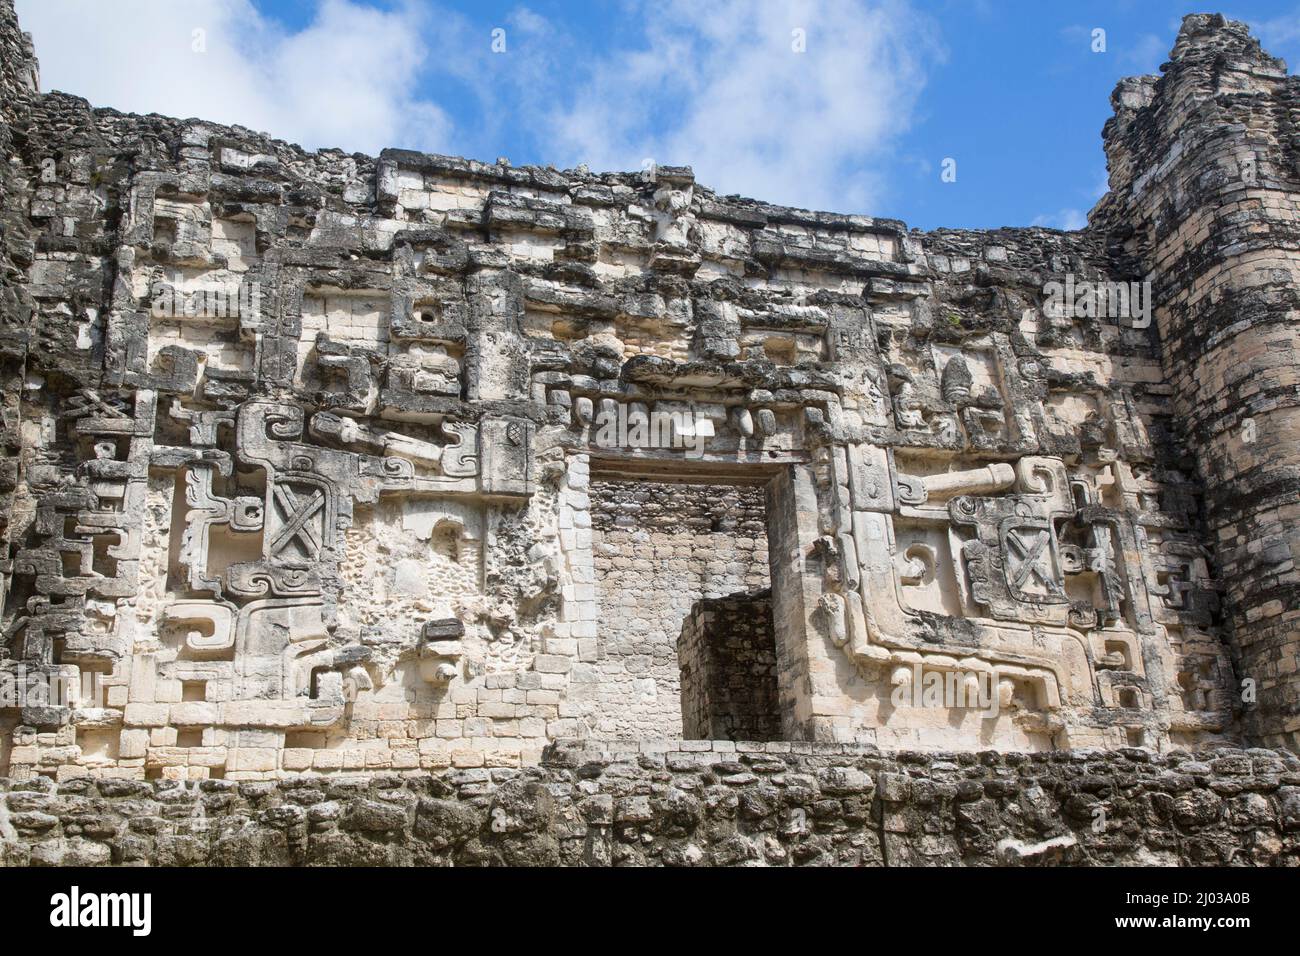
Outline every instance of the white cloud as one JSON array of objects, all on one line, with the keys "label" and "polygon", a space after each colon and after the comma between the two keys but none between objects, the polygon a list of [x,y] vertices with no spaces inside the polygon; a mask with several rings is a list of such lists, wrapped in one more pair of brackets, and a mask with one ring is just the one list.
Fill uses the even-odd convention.
[{"label": "white cloud", "polygon": [[548,36],[554,33],[552,26],[545,18],[526,7],[520,7],[513,9],[506,19],[508,24],[526,35],[541,36]]},{"label": "white cloud", "polygon": [[1293,13],[1266,20],[1251,20],[1250,25],[1253,32],[1260,38],[1266,51],[1270,44],[1279,45],[1291,43],[1300,38],[1300,14]]},{"label": "white cloud", "polygon": [[1265,52],[1285,59],[1288,65],[1288,72],[1295,76],[1297,59],[1296,45],[1300,38],[1300,12],[1293,12],[1262,21],[1254,18],[1238,17],[1233,18],[1247,20],[1252,31],[1260,40]]},{"label": "white cloud", "polygon": [[1074,208],[1063,208],[1054,213],[1039,215],[1031,222],[1031,226],[1036,226],[1071,231],[1082,229],[1087,225],[1087,212]]},{"label": "white cloud", "polygon": [[433,150],[445,149],[451,134],[449,119],[440,107],[417,96],[417,84],[438,30],[456,29],[455,19],[429,17],[428,11],[412,3],[387,12],[343,0],[323,0],[309,25],[293,34],[260,15],[248,0],[128,0],[88,3],[77,0],[17,0],[20,23],[33,34],[44,89],[57,89],[87,97],[94,105],[243,125],[312,148],[334,146],[373,154],[387,145]]},{"label": "white cloud", "polygon": [[[539,161],[601,169],[638,170],[644,160],[693,166],[703,184],[776,202],[846,211],[867,211],[880,205],[892,149],[911,122],[928,66],[942,59],[935,22],[902,0],[622,0],[620,29],[594,42],[520,4],[502,14],[508,52],[494,55],[486,28],[432,2],[407,0],[387,11],[352,0],[321,0],[310,22],[297,33],[258,13],[251,0],[18,0],[20,19],[34,35],[44,88],[77,93],[99,106],[240,124],[312,148],[331,146],[374,154],[388,145],[490,158],[524,142]],[[206,53],[191,49],[195,29],[205,30]],[[804,30],[805,52],[794,51],[794,30]]]},{"label": "white cloud", "polygon": [[1094,201],[1098,200],[1109,191],[1109,170],[1103,166],[1098,171],[1089,198]]},{"label": "white cloud", "polygon": [[1126,42],[1120,52],[1119,58],[1121,63],[1144,74],[1157,74],[1160,67],[1168,58],[1172,45],[1168,38],[1151,33],[1140,35],[1133,42]]},{"label": "white cloud", "polygon": [[[932,38],[936,27],[904,2],[856,0],[782,2],[778,0],[720,0],[706,5],[687,0],[636,5],[645,25],[645,44],[639,48],[613,52],[591,66],[586,81],[545,119],[566,162],[585,162],[593,168],[638,169],[647,157],[662,165],[692,164],[699,181],[717,189],[795,205],[861,211],[878,204],[883,180],[872,164],[879,161],[909,122],[929,64],[944,55]],[[805,30],[806,52],[793,52],[794,30]]]}]

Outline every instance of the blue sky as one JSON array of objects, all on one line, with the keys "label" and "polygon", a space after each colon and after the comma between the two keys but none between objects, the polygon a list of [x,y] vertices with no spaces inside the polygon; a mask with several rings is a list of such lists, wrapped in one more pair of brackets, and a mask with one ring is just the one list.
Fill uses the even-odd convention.
[{"label": "blue sky", "polygon": [[[1106,186],[1100,135],[1115,82],[1125,75],[1156,72],[1169,53],[1183,13],[1207,10],[1164,0],[1105,0],[1077,4],[1048,0],[533,0],[126,0],[17,0],[20,17],[35,38],[44,88],[78,93],[97,105],[238,123],[310,146],[374,153],[386,145],[565,167],[584,162],[594,170],[639,168],[645,161],[692,165],[704,185],[775,202],[892,217],[922,228],[1042,224],[1076,229]],[[1300,63],[1300,1],[1234,0],[1220,12],[1250,22],[1272,54]],[[956,182],[940,179],[946,158],[956,160]],[[1105,30],[1105,52],[1093,52],[1095,28]]]}]

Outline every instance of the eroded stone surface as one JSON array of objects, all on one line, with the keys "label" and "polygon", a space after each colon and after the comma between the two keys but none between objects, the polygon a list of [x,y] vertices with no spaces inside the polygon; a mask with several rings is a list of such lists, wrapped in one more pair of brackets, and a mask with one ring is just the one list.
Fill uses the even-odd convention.
[{"label": "eroded stone surface", "polygon": [[[75,778],[256,781],[305,774],[478,769],[473,784],[542,787],[551,777],[491,773],[534,764],[557,738],[665,739],[682,734],[680,635],[697,602],[768,591],[771,648],[753,656],[775,679],[780,735],[788,741],[968,752],[1203,748],[1254,740],[1294,746],[1297,695],[1296,482],[1293,232],[1296,156],[1285,117],[1298,88],[1236,23],[1189,17],[1164,76],[1121,83],[1106,136],[1113,188],[1084,230],[911,231],[898,221],[790,209],[713,193],[684,168],[600,175],[386,150],[378,158],[303,150],[235,127],[94,109],[73,96],[36,93],[35,64],[3,0],[3,304],[3,671],[96,682],[77,700],[0,704],[0,776]],[[421,832],[420,785],[396,783],[391,794],[321,801],[340,833]],[[1154,321],[1050,304],[1052,286],[1153,281]],[[990,832],[975,856],[1076,857],[1094,842],[1047,829]],[[664,819],[663,801],[596,789],[582,805],[607,828]],[[484,823],[461,789],[431,794],[434,842]],[[833,785],[916,792],[910,774],[840,767]],[[757,771],[742,760],[709,786],[767,804]],[[931,685],[989,694],[978,707],[924,695]],[[1209,809],[1151,794],[1148,805],[1196,821]],[[727,853],[723,840],[677,847],[683,859]],[[292,805],[267,819],[278,834],[299,825]],[[867,798],[843,811],[854,826],[870,817]],[[610,838],[594,854],[644,853]],[[1258,687],[1240,721],[1240,680]]]},{"label": "eroded stone surface", "polygon": [[1289,753],[1231,750],[1206,763],[1187,753],[1154,754],[1138,749],[1025,755],[990,752],[883,755],[872,748],[833,744],[689,742],[663,740],[630,745],[589,741],[557,745],[538,768],[445,771],[413,777],[385,774],[290,778],[278,782],[74,780],[0,784],[0,827],[14,834],[0,843],[0,865],[547,865],[788,866],[1295,865],[1300,851],[1300,763]]}]

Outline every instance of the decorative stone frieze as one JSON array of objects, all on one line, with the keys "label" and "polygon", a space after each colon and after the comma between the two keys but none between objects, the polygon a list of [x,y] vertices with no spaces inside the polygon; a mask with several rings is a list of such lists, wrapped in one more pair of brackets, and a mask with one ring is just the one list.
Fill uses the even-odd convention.
[{"label": "decorative stone frieze", "polygon": [[1189,750],[1255,742],[1294,747],[1298,723],[1297,485],[1294,229],[1297,163],[1286,117],[1300,89],[1237,23],[1188,17],[1163,77],[1121,83],[1105,136],[1113,186],[1085,229],[911,230],[895,220],[797,210],[714,193],[683,167],[602,175],[386,150],[378,158],[303,149],[236,127],[95,109],[73,96],[37,92],[34,61],[7,0],[0,0],[3,83],[0,257],[0,597],[0,679],[57,690],[0,700],[0,776],[233,782],[304,775],[533,766],[557,738],[648,740],[748,732],[806,744],[946,751]]}]

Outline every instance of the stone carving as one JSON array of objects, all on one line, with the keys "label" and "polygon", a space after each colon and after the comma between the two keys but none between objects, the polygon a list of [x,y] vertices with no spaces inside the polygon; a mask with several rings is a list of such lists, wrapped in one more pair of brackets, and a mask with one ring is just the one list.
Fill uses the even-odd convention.
[{"label": "stone carving", "polygon": [[[689,728],[754,728],[790,740],[932,749],[1195,748],[1248,739],[1234,706],[1232,640],[1268,621],[1251,650],[1273,710],[1247,716],[1254,738],[1291,742],[1294,635],[1286,623],[1294,558],[1283,490],[1250,497],[1235,461],[1262,463],[1216,395],[1235,374],[1229,347],[1198,332],[1273,313],[1240,290],[1202,297],[1201,269],[1242,278],[1210,253],[1173,279],[1194,301],[1184,315],[1158,302],[1151,328],[1071,315],[1046,302],[1045,285],[1075,275],[1126,283],[1165,257],[1166,216],[1202,202],[1206,169],[1173,128],[1119,135],[1136,124],[1176,123],[1143,84],[1125,86],[1107,143],[1115,186],[1084,230],[914,231],[893,220],[797,210],[715,194],[683,167],[597,175],[386,150],[371,163],[330,151],[312,154],[236,127],[95,111],[56,93],[18,97],[25,131],[0,207],[34,237],[30,263],[4,262],[3,417],[0,676],[19,670],[95,685],[92,693],[0,706],[0,775],[265,779],[292,773],[526,765],[558,737],[679,737]],[[1234,24],[1191,18],[1169,68],[1189,83],[1207,83],[1204,52],[1230,45],[1223,69],[1262,98],[1284,98],[1289,82]],[[1265,142],[1274,123],[1226,84],[1204,92]],[[762,662],[764,693],[732,693],[740,661]],[[32,157],[57,156],[58,184],[43,181]],[[1290,143],[1278,134],[1277,157],[1256,170],[1285,169]],[[730,644],[718,620],[743,622],[744,641]],[[107,172],[90,184],[91,138]],[[1279,303],[1296,283],[1267,279]],[[209,309],[207,290],[234,290]]]},{"label": "stone carving", "polygon": [[458,675],[457,663],[463,654],[464,625],[458,620],[453,618],[426,623],[422,629],[420,651],[422,665],[421,672],[426,680],[445,684]]}]

